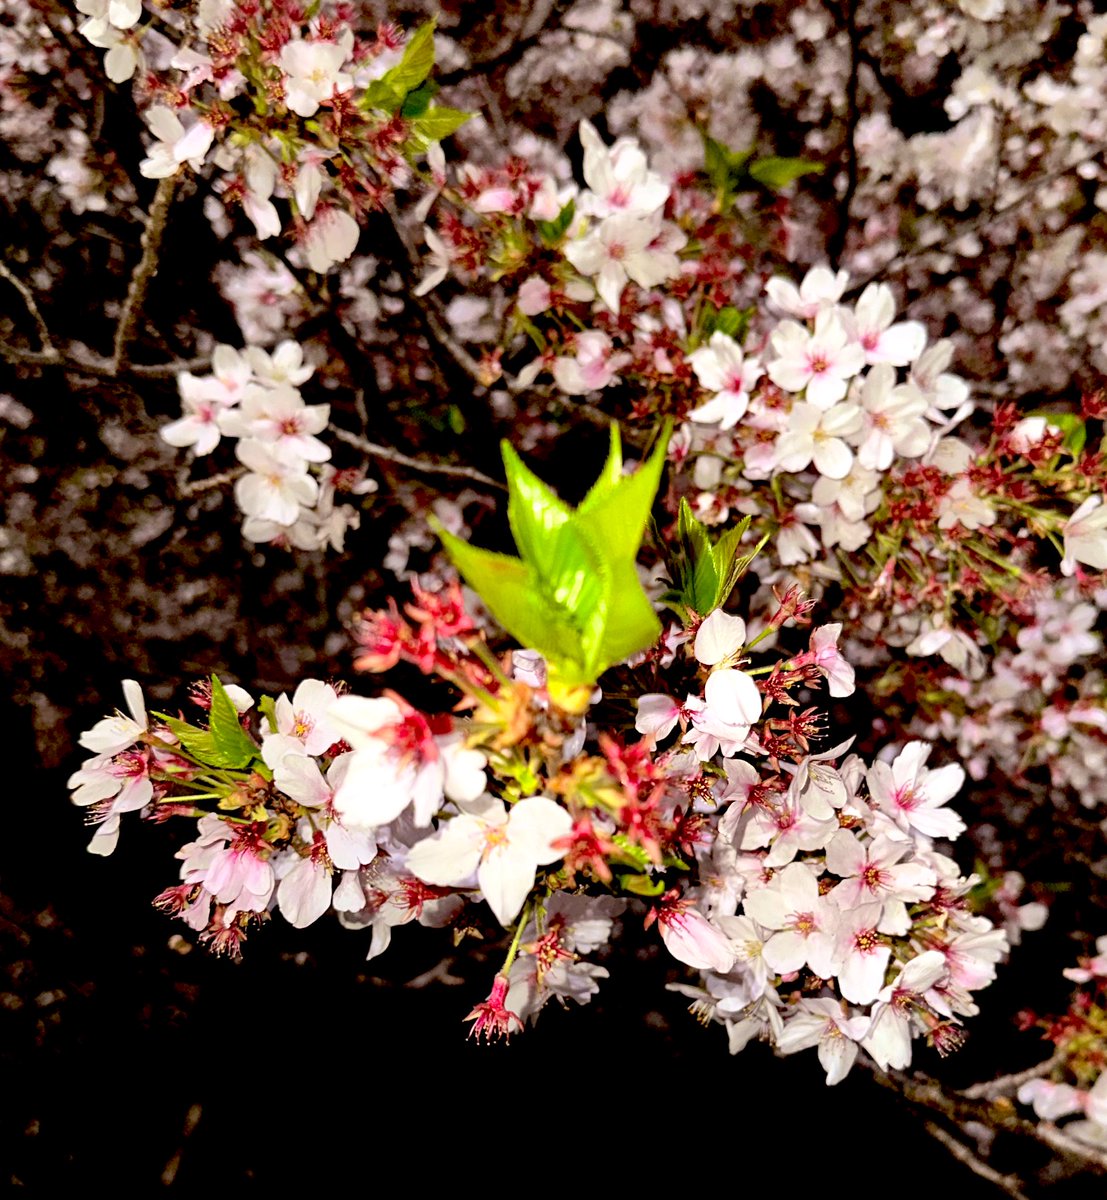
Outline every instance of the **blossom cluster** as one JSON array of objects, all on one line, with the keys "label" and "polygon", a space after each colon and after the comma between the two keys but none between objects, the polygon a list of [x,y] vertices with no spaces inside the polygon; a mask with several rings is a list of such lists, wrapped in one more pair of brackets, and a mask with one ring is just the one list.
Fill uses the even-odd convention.
[{"label": "blossom cluster", "polygon": [[1062,1128],[1067,1135],[1097,1150],[1107,1149],[1107,936],[1096,940],[1096,953],[1081,959],[1077,966],[1065,969],[1064,976],[1081,987],[1073,996],[1068,1012],[1057,1018],[1037,1018],[1029,1012],[1023,1014],[1023,1028],[1041,1027],[1044,1037],[1055,1045],[1056,1051],[1043,1070],[1035,1073],[1018,1087],[1017,1098],[1022,1104],[1030,1106],[1040,1120],[1054,1122],[1076,1115],[1079,1119],[1065,1122]]},{"label": "blossom cluster", "polygon": [[[76,7],[87,16],[79,30],[94,45],[106,49],[105,70],[119,84],[134,78],[152,141],[139,169],[144,178],[172,178],[185,166],[199,173],[210,164],[219,171],[215,208],[240,207],[260,241],[292,233],[299,263],[322,274],[354,254],[365,214],[388,205],[395,190],[414,184],[413,162],[467,119],[468,114],[432,105],[432,91],[424,86],[434,62],[433,25],[425,25],[408,39],[397,26],[382,22],[371,39],[355,35],[351,5],[337,4],[307,6],[287,0],[262,0],[244,5],[225,0],[202,0],[193,18],[183,12],[166,12],[164,22],[141,24],[141,0],[80,0]],[[274,201],[288,207],[284,217]]]},{"label": "blossom cluster", "polygon": [[[93,813],[117,834],[118,812],[143,807],[149,818],[188,817],[199,835],[180,849],[181,879],[155,902],[183,919],[217,949],[237,954],[248,928],[277,909],[295,927],[306,927],[332,909],[349,929],[371,929],[370,957],[382,953],[400,923],[468,928],[481,901],[516,936],[489,998],[471,1014],[478,1035],[510,1034],[532,1020],[549,998],[590,1000],[608,968],[582,957],[607,946],[620,919],[639,911],[677,961],[706,973],[695,1011],[726,1023],[734,1051],[761,1034],[785,1053],[817,1044],[831,1084],[844,1077],[862,1047],[880,1066],[905,1066],[918,1033],[946,1051],[960,1045],[960,1019],[978,1011],[970,993],[991,982],[1008,941],[969,905],[972,883],[934,843],[955,839],[965,824],[947,805],[965,779],[961,766],[927,767],[931,747],[916,741],[868,767],[843,744],[816,753],[810,746],[825,728],[817,708],[798,709],[790,692],[825,683],[833,697],[852,695],[855,675],[838,650],[838,627],[816,627],[805,648],[754,669],[750,656],[758,645],[805,621],[809,605],[793,590],[760,621],[761,634],[721,608],[672,626],[638,669],[683,682],[683,700],[658,691],[639,695],[633,742],[598,702],[587,718],[560,710],[547,686],[547,664],[530,650],[494,658],[456,585],[431,593],[416,584],[413,603],[366,615],[359,629],[360,667],[379,673],[405,661],[456,686],[473,710],[464,718],[422,711],[394,691],[360,697],[318,680],[304,680],[293,694],[260,701],[214,680],[196,696],[208,709],[207,731],[171,717],[149,726],[135,683],[126,684],[133,717],[108,719],[83,739],[99,755],[72,777],[75,802],[98,801]],[[126,771],[142,780],[121,800],[89,788]]]},{"label": "blossom cluster", "polygon": [[310,552],[328,545],[341,551],[347,530],[359,527],[360,515],[351,504],[335,505],[336,484],[341,480],[348,491],[362,494],[376,487],[372,480],[345,478],[328,465],[332,450],[316,436],[327,429],[330,405],[307,405],[298,388],[312,376],[314,368],[304,360],[301,346],[285,340],[271,353],[253,345],[242,352],[224,344],[215,347],[210,375],[198,376],[185,370],[176,379],[185,415],[160,429],[160,437],[174,447],[190,447],[195,457],[210,454],[224,437],[237,438],[235,453],[244,470],[235,483],[235,499],[244,516],[243,535],[254,543],[276,542]]}]

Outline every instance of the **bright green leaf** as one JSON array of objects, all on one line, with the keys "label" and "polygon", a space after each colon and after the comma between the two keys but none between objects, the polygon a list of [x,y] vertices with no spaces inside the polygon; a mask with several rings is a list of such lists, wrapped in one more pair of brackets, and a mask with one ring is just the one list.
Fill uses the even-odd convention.
[{"label": "bright green leaf", "polygon": [[407,94],[400,109],[400,115],[409,120],[422,117],[427,113],[430,107],[430,102],[440,89],[437,84],[429,79],[419,87]]},{"label": "bright green leaf", "polygon": [[1044,418],[1051,425],[1063,432],[1063,446],[1074,458],[1079,457],[1085,446],[1087,437],[1086,421],[1078,414],[1073,412],[1059,412],[1044,410],[1033,410],[1028,416]]},{"label": "bright green leaf", "polygon": [[221,765],[234,769],[246,767],[258,754],[258,747],[241,726],[238,713],[220,681],[216,675],[211,675],[212,701],[209,717],[209,728],[214,746],[222,761]]},{"label": "bright green leaf", "polygon": [[388,83],[386,78],[371,81],[364,90],[358,101],[358,105],[362,110],[375,109],[394,114],[400,109],[404,99],[403,93],[398,91]]},{"label": "bright green leaf", "polygon": [[519,559],[471,546],[438,527],[437,532],[449,556],[465,580],[481,597],[499,624],[522,644],[538,649],[549,658],[570,661],[579,653],[579,633],[558,616],[539,588],[533,569]]},{"label": "bright green leaf", "polygon": [[576,510],[569,506],[524,464],[509,444],[502,445],[509,494],[508,517],[520,558],[477,549],[436,527],[453,562],[507,632],[547,658],[560,684],[572,690],[590,684],[607,668],[652,644],[661,633],[661,625],[638,579],[635,562],[664,463],[669,431],[666,427],[653,454],[632,476],[623,476],[621,448],[617,428],[613,426],[609,453],[600,477]]},{"label": "bright green leaf", "polygon": [[742,540],[749,528],[750,518],[745,517],[713,543],[705,526],[695,516],[686,500],[682,498],[678,515],[677,544],[672,555],[670,568],[674,586],[664,597],[665,602],[687,620],[691,612],[702,617],[724,604],[735,586],[768,539],[767,533],[750,552],[742,555],[740,551]]},{"label": "bright green leaf", "polygon": [[575,203],[571,198],[560,210],[557,217],[550,221],[538,220],[537,225],[541,237],[546,246],[552,246],[557,244],[565,234],[572,222],[575,214]]},{"label": "bright green leaf", "polygon": [[404,96],[418,88],[427,78],[433,68],[435,60],[434,33],[436,23],[432,20],[419,27],[408,39],[401,62],[384,74],[383,81],[396,92]]},{"label": "bright green leaf", "polygon": [[272,697],[267,695],[262,697],[258,704],[258,708],[259,712],[268,725],[269,732],[274,733],[278,733],[278,723],[276,714],[275,703]]},{"label": "bright green leaf", "polygon": [[661,895],[665,891],[666,885],[664,879],[660,878],[656,880],[645,874],[631,875],[618,876],[618,885],[623,890],[638,895],[650,897]]},{"label": "bright green leaf", "polygon": [[435,107],[430,109],[415,122],[415,131],[429,142],[440,141],[451,135],[475,114],[445,107]]},{"label": "bright green leaf", "polygon": [[804,175],[822,173],[826,167],[823,163],[805,159],[770,156],[754,161],[748,168],[749,175],[756,181],[771,190],[780,190]]}]

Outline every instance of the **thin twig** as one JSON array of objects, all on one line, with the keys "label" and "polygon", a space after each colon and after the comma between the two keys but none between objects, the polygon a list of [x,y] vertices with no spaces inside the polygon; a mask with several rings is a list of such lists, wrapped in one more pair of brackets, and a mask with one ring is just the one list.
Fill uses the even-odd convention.
[{"label": "thin twig", "polygon": [[184,372],[203,371],[211,368],[211,355],[203,355],[189,359],[173,360],[169,362],[158,364],[146,364],[126,363],[126,370],[136,375],[155,378],[172,376]]},{"label": "thin twig", "polygon": [[[421,296],[412,291],[409,296],[419,308],[426,328],[432,339],[476,386],[479,390],[478,394],[484,394],[494,381],[490,379],[487,372],[481,365],[452,334],[440,302],[430,294]],[[417,249],[412,242],[395,207],[389,202],[384,209],[397,239],[397,243],[406,261],[405,265],[413,278],[419,273],[420,257]],[[513,391],[512,382],[505,379],[503,384]]]},{"label": "thin twig", "polygon": [[112,359],[115,374],[125,364],[128,346],[133,337],[150,280],[157,271],[161,242],[177,184],[177,175],[160,178],[147,218],[141,241],[143,253],[133,272],[115,330]]},{"label": "thin twig", "polygon": [[1005,1096],[993,1101],[969,1099],[960,1094],[947,1092],[938,1081],[921,1073],[910,1076],[898,1071],[883,1072],[873,1069],[873,1076],[880,1083],[898,1092],[909,1103],[931,1109],[957,1125],[975,1120],[995,1129],[1031,1138],[1064,1155],[1086,1169],[1107,1173],[1107,1154],[1070,1136],[1057,1126],[1045,1121],[1031,1121],[1017,1115],[1011,1102]]},{"label": "thin twig", "polygon": [[456,960],[452,955],[442,960],[433,967],[404,983],[404,987],[410,989],[420,989],[432,983],[439,983],[449,986],[456,986],[467,982],[463,977],[453,974],[450,969]]},{"label": "thin twig", "polygon": [[0,260],[0,278],[6,279],[22,296],[26,308],[35,323],[43,351],[52,355],[57,354],[50,333],[32,292],[19,278],[12,273],[5,263]]},{"label": "thin twig", "polygon": [[94,377],[111,378],[129,375],[147,378],[160,378],[174,376],[184,371],[207,370],[212,363],[209,355],[157,364],[138,364],[127,362],[116,369],[111,359],[68,347],[61,351],[31,351],[0,343],[0,356],[12,363],[42,367],[50,367]]},{"label": "thin twig", "polygon": [[340,440],[375,458],[402,466],[426,474],[432,474],[469,479],[482,485],[502,491],[508,490],[504,484],[471,467],[442,463],[432,460],[412,457],[390,448],[373,443],[358,435],[331,424],[328,429]]},{"label": "thin twig", "polygon": [[1050,1074],[1054,1068],[1062,1064],[1067,1056],[1059,1049],[1050,1058],[1021,1072],[1004,1075],[994,1080],[973,1085],[962,1090],[960,1094],[969,1100],[984,1099],[989,1100],[1014,1093],[1022,1084]]},{"label": "thin twig", "polygon": [[212,490],[219,488],[238,479],[246,473],[246,467],[240,467],[221,472],[203,479],[192,481],[182,480],[178,485],[178,494],[183,498],[188,498]]},{"label": "thin twig", "polygon": [[170,1186],[175,1182],[180,1168],[188,1138],[193,1134],[201,1119],[203,1110],[202,1105],[194,1102],[187,1110],[180,1136],[180,1144],[163,1169],[160,1181],[166,1187]]},{"label": "thin twig", "polygon": [[996,1185],[1015,1200],[1029,1200],[1021,1189],[1021,1181],[1015,1176],[1002,1174],[982,1160],[967,1146],[933,1121],[925,1121],[926,1132],[946,1148],[952,1156],[980,1177]]}]

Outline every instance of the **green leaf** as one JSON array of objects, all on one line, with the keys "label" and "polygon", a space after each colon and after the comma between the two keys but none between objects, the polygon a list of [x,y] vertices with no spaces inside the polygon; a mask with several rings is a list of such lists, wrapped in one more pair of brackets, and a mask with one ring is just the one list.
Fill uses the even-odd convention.
[{"label": "green leaf", "polygon": [[278,733],[278,723],[276,714],[275,703],[273,697],[267,695],[262,697],[258,704],[258,708],[259,712],[268,725],[270,733]]},{"label": "green leaf", "polygon": [[157,717],[162,720],[178,740],[183,749],[205,764],[215,766],[224,765],[213,761],[217,754],[210,731],[199,729],[188,723],[167,714],[157,713]]},{"label": "green leaf", "polygon": [[722,206],[726,207],[739,183],[746,173],[745,168],[753,153],[753,149],[736,152],[712,138],[706,132],[700,131],[704,145],[705,169],[709,179],[713,185]]},{"label": "green leaf", "polygon": [[826,167],[823,163],[807,159],[771,156],[755,160],[747,169],[751,178],[771,190],[780,190],[804,175],[822,173]]},{"label": "green leaf", "polygon": [[475,114],[446,107],[433,107],[416,121],[414,127],[416,132],[430,142],[440,141],[451,135]]},{"label": "green leaf", "polygon": [[735,586],[768,539],[768,533],[745,555],[740,554],[741,543],[750,526],[750,517],[745,517],[713,543],[706,527],[695,516],[686,499],[682,498],[678,514],[677,541],[670,568],[674,586],[664,597],[666,603],[688,620],[688,610],[702,617],[724,604]]},{"label": "green leaf", "polygon": [[358,105],[362,110],[375,109],[395,114],[403,104],[404,96],[389,84],[386,77],[371,81],[364,90],[358,101]]},{"label": "green leaf", "polygon": [[471,546],[438,527],[436,531],[452,561],[466,581],[479,595],[502,627],[524,645],[538,649],[549,658],[570,661],[579,653],[580,634],[555,611],[541,591],[533,569],[519,559]]},{"label": "green leaf", "polygon": [[664,464],[669,428],[664,430],[653,453],[632,476],[623,476],[621,447],[617,427],[613,426],[608,456],[599,478],[576,509],[569,506],[525,465],[510,445],[502,444],[509,496],[508,517],[520,558],[474,548],[434,525],[455,565],[508,633],[546,657],[561,686],[572,689],[588,685],[610,666],[649,646],[661,634],[660,622],[638,579],[635,561]]},{"label": "green leaf", "polygon": [[617,425],[612,425],[609,453],[600,477],[583,499],[577,510],[578,519],[586,522],[588,530],[604,545],[605,553],[617,558],[633,562],[642,538],[652,504],[659,487],[671,431],[671,422],[666,422],[652,455],[629,477],[622,474],[622,458]]},{"label": "green leaf", "polygon": [[571,198],[560,210],[557,217],[549,221],[540,220],[536,222],[542,240],[548,246],[556,245],[564,235],[570,226],[575,215],[575,202]]},{"label": "green leaf", "polygon": [[771,534],[766,533],[745,556],[740,553],[741,541],[749,527],[750,517],[746,516],[739,524],[724,534],[714,546],[712,552],[719,579],[719,584],[714,607],[718,607],[725,603],[736,585],[768,541]]},{"label": "green leaf", "polygon": [[740,310],[732,306],[728,306],[713,313],[710,323],[704,323],[703,333],[706,340],[715,332],[719,332],[739,342],[744,338],[755,311],[752,307]]},{"label": "green leaf", "polygon": [[612,836],[611,841],[619,850],[628,863],[636,867],[641,871],[645,871],[650,865],[652,860],[649,854],[643,847],[631,843],[626,834],[617,833]]},{"label": "green leaf", "polygon": [[406,95],[400,110],[400,115],[407,119],[419,118],[426,114],[430,106],[430,102],[440,89],[437,84],[429,80]]},{"label": "green leaf", "polygon": [[218,677],[211,675],[212,703],[209,715],[209,729],[214,747],[221,760],[220,765],[233,769],[245,768],[258,754],[258,747],[241,726],[237,711]]},{"label": "green leaf", "polygon": [[384,82],[403,97],[415,90],[426,80],[434,66],[435,58],[434,38],[435,24],[433,20],[419,27],[408,40],[401,61],[381,78]]},{"label": "green leaf", "polygon": [[618,876],[618,885],[623,890],[638,895],[650,897],[661,895],[665,890],[666,885],[664,879],[653,880],[648,874]]}]

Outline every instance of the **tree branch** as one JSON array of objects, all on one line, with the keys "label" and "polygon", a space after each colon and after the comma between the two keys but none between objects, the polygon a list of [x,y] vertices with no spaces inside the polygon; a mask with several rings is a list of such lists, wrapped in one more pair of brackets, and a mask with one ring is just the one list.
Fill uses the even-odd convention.
[{"label": "tree branch", "polygon": [[1050,1058],[1021,1072],[1004,1075],[994,1080],[977,1084],[962,1090],[960,1094],[969,1100],[984,1099],[990,1100],[1013,1093],[1024,1083],[1050,1074],[1054,1068],[1065,1062],[1066,1054],[1061,1050],[1057,1050]]},{"label": "tree branch", "polygon": [[142,306],[150,280],[157,271],[161,242],[177,184],[177,176],[173,175],[159,180],[154,199],[150,207],[141,241],[143,253],[132,274],[116,327],[111,361],[116,374],[126,362],[128,344],[133,338]]},{"label": "tree branch", "polygon": [[856,4],[851,0],[847,0],[845,7],[845,25],[849,46],[849,69],[846,85],[846,116],[845,149],[847,176],[846,188],[841,199],[838,224],[828,241],[828,256],[834,269],[838,268],[849,235],[851,206],[858,186],[859,169],[856,142],[856,133],[860,118],[859,96],[860,46],[861,37],[856,21]]},{"label": "tree branch", "polygon": [[382,446],[332,424],[328,428],[339,440],[358,449],[372,457],[399,465],[421,473],[468,479],[487,487],[502,491],[507,491],[505,484],[471,467],[442,463],[432,460],[412,457],[395,450]]},{"label": "tree branch", "polygon": [[1043,173],[1031,180],[1020,194],[1003,205],[984,212],[970,220],[960,222],[947,235],[928,245],[919,247],[895,256],[882,267],[851,286],[842,298],[852,298],[858,294],[869,284],[919,258],[931,253],[943,251],[951,242],[989,226],[1023,205],[1034,197],[1039,188],[1073,173],[1087,163],[1100,161],[1107,146],[1107,141],[1096,144],[1091,152],[1069,164]]},{"label": "tree branch", "polygon": [[8,281],[20,294],[27,310],[35,323],[43,352],[52,355],[56,352],[50,333],[32,292],[29,287],[13,274],[3,261],[0,261],[0,277]]},{"label": "tree branch", "polygon": [[148,378],[161,378],[173,376],[183,371],[206,370],[212,363],[209,355],[157,364],[138,364],[127,362],[117,368],[111,359],[68,347],[63,350],[39,351],[24,350],[0,343],[0,356],[12,363],[41,367],[51,367],[94,377],[111,378],[130,375]]},{"label": "tree branch", "polygon": [[926,1132],[946,1148],[956,1160],[968,1167],[975,1174],[999,1187],[1015,1200],[1029,1200],[1021,1189],[1021,1181],[1015,1176],[1002,1174],[986,1163],[966,1145],[936,1123],[928,1120],[925,1125]]},{"label": "tree branch", "polygon": [[963,1094],[947,1092],[937,1080],[920,1073],[910,1076],[898,1071],[881,1072],[873,1067],[873,1077],[881,1084],[899,1093],[907,1102],[937,1112],[954,1124],[961,1125],[968,1121],[976,1121],[994,1129],[1023,1136],[1039,1142],[1076,1163],[1080,1168],[1107,1173],[1107,1153],[1080,1142],[1050,1122],[1028,1120],[1017,1115],[1011,1102],[1004,1096],[993,1101],[970,1099]]},{"label": "tree branch", "polygon": [[[428,335],[479,390],[478,395],[484,395],[495,382],[481,365],[452,334],[443,309],[437,298],[430,295],[417,295],[413,288],[407,296],[418,308]],[[394,205],[387,203],[383,210],[395,235],[397,245],[404,259],[404,265],[413,280],[418,276],[420,268],[420,255],[411,240]],[[516,382],[505,376],[499,381],[510,391],[519,390]]]}]

